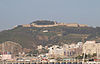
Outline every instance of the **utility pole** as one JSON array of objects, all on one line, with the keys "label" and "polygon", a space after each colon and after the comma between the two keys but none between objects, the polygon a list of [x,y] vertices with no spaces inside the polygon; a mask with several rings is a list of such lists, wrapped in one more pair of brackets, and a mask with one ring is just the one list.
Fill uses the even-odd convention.
[{"label": "utility pole", "polygon": [[86,47],[85,45],[84,51],[83,60],[83,64],[85,61],[85,55],[86,51]]},{"label": "utility pole", "polygon": [[[86,47],[85,45],[84,50],[83,60],[83,64],[85,61],[85,55],[86,51]],[[84,45],[85,41],[85,39],[88,37],[84,37],[84,36],[83,34],[82,37],[83,35],[82,41]]]}]

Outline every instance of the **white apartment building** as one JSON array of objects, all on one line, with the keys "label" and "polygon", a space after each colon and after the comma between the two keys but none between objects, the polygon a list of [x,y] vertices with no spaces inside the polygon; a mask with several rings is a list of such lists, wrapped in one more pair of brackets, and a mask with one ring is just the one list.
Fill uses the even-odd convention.
[{"label": "white apartment building", "polygon": [[49,50],[49,54],[48,52],[49,55],[57,57],[58,56],[63,56],[64,55],[64,51],[63,47],[62,47],[58,45],[53,45],[52,47],[48,48]]},{"label": "white apartment building", "polygon": [[100,43],[96,43],[96,41],[86,41],[83,45],[83,53],[89,54],[93,55],[93,54],[98,52],[99,54],[100,50],[99,52],[100,48]]},{"label": "white apartment building", "polygon": [[60,56],[65,57],[70,57],[68,56],[72,57],[70,56],[80,55],[78,54],[82,53],[82,43],[77,43],[79,44],[69,44],[71,45],[65,44],[63,46],[55,45],[51,46],[53,47],[48,48],[49,50],[48,56],[49,55],[50,56],[54,56],[52,57],[56,56],[56,57]]}]

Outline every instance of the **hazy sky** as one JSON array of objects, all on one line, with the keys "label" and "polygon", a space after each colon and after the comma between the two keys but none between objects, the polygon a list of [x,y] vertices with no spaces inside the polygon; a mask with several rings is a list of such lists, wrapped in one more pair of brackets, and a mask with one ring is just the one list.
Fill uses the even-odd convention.
[{"label": "hazy sky", "polygon": [[54,20],[59,22],[72,23],[76,23],[87,24],[93,26],[100,26],[100,0],[0,0],[0,30],[11,28],[16,25],[23,24],[27,24],[31,22],[39,19],[48,20]]}]

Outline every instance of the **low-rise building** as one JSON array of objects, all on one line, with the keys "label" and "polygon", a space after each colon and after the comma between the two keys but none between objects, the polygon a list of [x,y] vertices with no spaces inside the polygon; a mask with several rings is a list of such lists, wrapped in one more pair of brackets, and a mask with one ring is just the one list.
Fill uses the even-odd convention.
[{"label": "low-rise building", "polygon": [[82,44],[73,44],[67,45],[69,44],[65,44],[62,46],[55,45],[49,48],[49,53],[48,53],[50,57],[62,57],[62,58],[66,57],[70,57],[77,56],[82,54]]},{"label": "low-rise building", "polygon": [[43,48],[43,47],[44,46],[40,45],[38,46],[37,47],[38,51],[39,50]]},{"label": "low-rise building", "polygon": [[49,48],[48,47],[49,51],[48,55],[49,53],[49,57],[53,57],[64,56],[64,51],[63,47],[62,47],[58,45],[55,45],[53,46]]},{"label": "low-rise building", "polygon": [[100,43],[96,43],[96,41],[86,41],[83,45],[83,53],[89,54],[93,55],[95,53],[99,53],[100,51],[99,52],[100,48]]},{"label": "low-rise building", "polygon": [[4,54],[0,56],[2,57],[2,60],[11,60],[12,58],[11,54]]}]

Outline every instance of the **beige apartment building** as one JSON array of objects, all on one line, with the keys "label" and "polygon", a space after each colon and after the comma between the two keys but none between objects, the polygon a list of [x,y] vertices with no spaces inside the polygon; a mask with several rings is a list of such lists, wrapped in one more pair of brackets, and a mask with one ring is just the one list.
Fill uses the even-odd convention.
[{"label": "beige apartment building", "polygon": [[96,43],[96,41],[86,41],[83,45],[83,53],[94,55],[92,54],[97,53],[99,56],[100,54],[100,43]]}]

